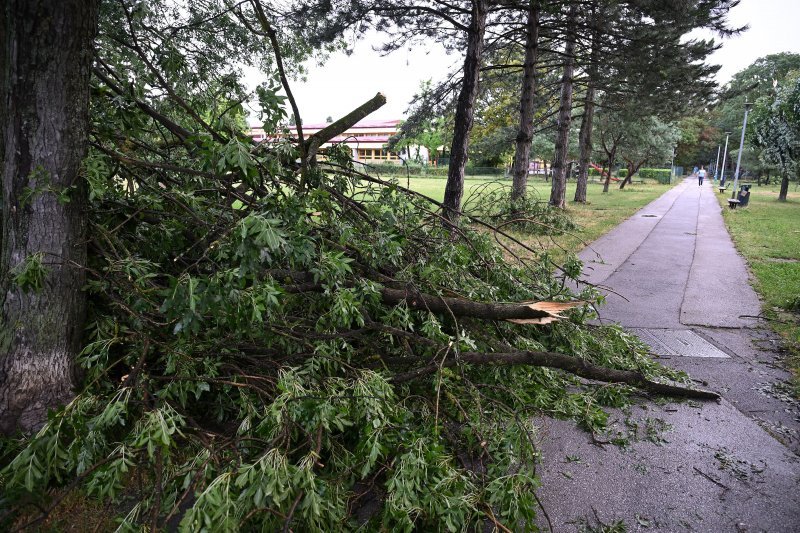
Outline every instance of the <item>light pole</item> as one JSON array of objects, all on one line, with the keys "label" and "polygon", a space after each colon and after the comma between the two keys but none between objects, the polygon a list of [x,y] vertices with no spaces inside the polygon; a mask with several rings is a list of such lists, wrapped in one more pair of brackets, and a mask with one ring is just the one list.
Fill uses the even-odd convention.
[{"label": "light pole", "polygon": [[744,115],[742,130],[738,155],[734,178],[734,182],[732,196],[731,198],[735,198],[737,190],[740,167],[741,157],[742,159],[743,146],[747,122],[748,114],[754,103],[745,102],[744,105],[745,110]]},{"label": "light pole", "polygon": [[713,179],[714,183],[716,183],[718,174],[718,169],[720,150],[721,152],[721,146],[718,145],[718,155],[717,153],[716,161],[714,167],[714,175]]},{"label": "light pole", "polygon": [[729,137],[732,132],[727,131],[726,136],[725,147],[723,153],[723,166],[720,179],[720,184],[719,182],[720,187],[723,187],[725,183],[725,170],[727,151],[728,141]]},{"label": "light pole", "polygon": [[671,164],[670,184],[671,184],[674,178],[674,173],[675,175],[674,168],[674,160],[676,151],[676,147],[673,147],[672,153]]}]

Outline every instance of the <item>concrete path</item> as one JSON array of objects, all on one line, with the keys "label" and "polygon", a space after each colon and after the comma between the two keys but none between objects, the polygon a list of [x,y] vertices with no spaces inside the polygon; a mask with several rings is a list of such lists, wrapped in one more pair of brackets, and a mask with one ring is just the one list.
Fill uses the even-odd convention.
[{"label": "concrete path", "polygon": [[[710,182],[700,187],[695,179],[687,179],[583,251],[585,281],[607,288],[607,305],[600,308],[601,321],[621,324],[647,342],[662,363],[688,372],[692,377],[725,397],[720,403],[682,402],[662,405],[644,401],[625,412],[613,413],[614,427],[631,442],[624,448],[600,443],[571,423],[541,418],[543,464],[539,467],[543,485],[539,496],[555,531],[581,531],[622,520],[629,531],[800,532],[800,407],[782,392],[789,375],[780,366],[776,337],[756,318],[760,313],[760,301],[749,284],[746,264],[736,251],[726,229]],[[539,523],[547,529],[544,515]]]}]

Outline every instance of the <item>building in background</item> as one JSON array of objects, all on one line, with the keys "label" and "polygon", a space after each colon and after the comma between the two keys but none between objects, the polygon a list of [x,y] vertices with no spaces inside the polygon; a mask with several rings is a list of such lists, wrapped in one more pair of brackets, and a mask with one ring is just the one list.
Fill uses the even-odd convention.
[{"label": "building in background", "polygon": [[[386,163],[394,163],[399,164],[410,157],[407,153],[411,152],[413,158],[427,164],[428,158],[428,151],[423,147],[413,146],[400,152],[394,152],[387,149],[389,139],[399,131],[400,120],[362,120],[346,131],[341,135],[322,145],[322,149],[333,144],[344,144],[350,148],[353,160],[359,162],[367,164]],[[327,127],[329,123],[303,124],[303,134],[307,137]],[[263,141],[268,137],[262,128],[257,127],[250,129],[250,136],[256,141]],[[289,128],[292,134],[294,129]]]}]

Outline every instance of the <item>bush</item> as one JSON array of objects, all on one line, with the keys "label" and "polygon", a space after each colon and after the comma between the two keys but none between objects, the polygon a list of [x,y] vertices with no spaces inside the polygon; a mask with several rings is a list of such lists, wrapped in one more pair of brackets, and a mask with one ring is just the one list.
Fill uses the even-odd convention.
[{"label": "bush", "polygon": [[563,210],[550,206],[547,200],[538,198],[535,194],[530,194],[524,199],[517,201],[512,211],[511,190],[511,184],[498,180],[485,183],[474,188],[464,200],[463,209],[470,214],[493,223],[499,223],[519,231],[537,235],[557,235],[567,232],[576,230],[577,226],[568,214]]},{"label": "bush", "polygon": [[642,179],[650,179],[655,180],[662,184],[666,184],[670,183],[671,171],[670,169],[651,168],[643,168],[639,170],[639,174]]},{"label": "bush", "polygon": [[600,171],[593,167],[590,167],[588,170],[588,175],[591,176],[598,176],[600,175]]},{"label": "bush", "polygon": [[[449,167],[445,166],[438,167],[416,163],[402,164],[380,163],[378,164],[368,164],[363,166],[370,174],[378,176],[418,176],[432,178],[447,178]],[[480,167],[466,166],[465,171],[465,177],[476,176],[505,176],[505,169],[492,167]],[[361,167],[363,165],[358,165],[357,168]]]},{"label": "bush", "polygon": [[626,169],[620,169],[617,174],[619,178],[626,178],[628,174],[628,170]]},{"label": "bush", "polygon": [[[438,177],[447,177],[448,167],[437,167],[419,164],[421,163],[411,162],[407,164],[382,163],[374,164],[365,164],[363,167],[371,174],[378,176],[384,176],[388,175],[395,176],[404,176],[408,175],[415,176]],[[357,165],[357,169],[363,165]]]}]

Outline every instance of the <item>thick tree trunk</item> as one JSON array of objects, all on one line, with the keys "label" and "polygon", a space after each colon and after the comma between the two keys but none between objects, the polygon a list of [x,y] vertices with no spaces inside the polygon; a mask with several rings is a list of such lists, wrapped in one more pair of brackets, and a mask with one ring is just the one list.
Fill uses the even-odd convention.
[{"label": "thick tree trunk", "polygon": [[574,59],[576,40],[575,27],[576,7],[571,5],[567,18],[567,32],[565,48],[565,62],[561,85],[561,93],[555,149],[555,153],[552,168],[553,173],[551,188],[550,205],[560,208],[565,208],[566,179],[566,168],[571,120],[573,87]]},{"label": "thick tree trunk", "polygon": [[[2,165],[2,251],[0,261],[0,432],[33,431],[46,420],[47,410],[69,401],[73,393],[72,364],[81,342],[85,309],[84,276],[87,198],[85,183],[81,177],[81,164],[87,148],[89,82],[98,0],[11,0],[1,9],[3,85],[0,89],[0,126],[3,130]],[[14,278],[32,257],[39,257],[47,268],[40,288],[22,287]]]},{"label": "thick tree trunk", "polygon": [[526,25],[525,57],[523,67],[523,80],[520,101],[520,118],[519,129],[515,142],[515,152],[512,170],[512,186],[511,201],[513,210],[517,202],[525,198],[527,186],[531,144],[533,133],[533,121],[536,74],[535,70],[538,45],[539,15],[539,5],[538,0],[531,0]]},{"label": "thick tree trunk", "polygon": [[463,193],[464,172],[467,159],[469,139],[473,123],[475,104],[478,92],[481,59],[483,51],[488,9],[487,0],[473,0],[472,11],[472,19],[469,27],[467,49],[464,65],[464,76],[456,107],[454,130],[450,156],[450,162],[443,203],[445,208],[443,215],[451,224],[457,224]]},{"label": "thick tree trunk", "polygon": [[595,103],[595,84],[598,74],[597,62],[598,48],[600,44],[600,35],[597,16],[593,14],[592,21],[594,27],[592,32],[586,95],[584,99],[584,110],[579,135],[579,145],[580,155],[578,172],[574,202],[586,203],[587,197],[588,174],[592,151],[592,134]]},{"label": "thick tree trunk", "polygon": [[789,184],[789,177],[788,173],[784,172],[782,178],[779,195],[778,200],[781,201],[787,201],[788,192]]}]

